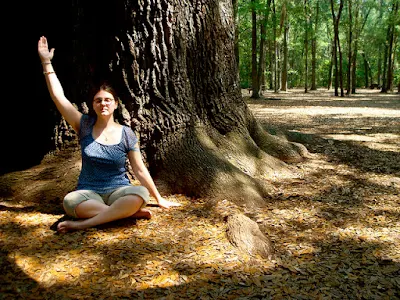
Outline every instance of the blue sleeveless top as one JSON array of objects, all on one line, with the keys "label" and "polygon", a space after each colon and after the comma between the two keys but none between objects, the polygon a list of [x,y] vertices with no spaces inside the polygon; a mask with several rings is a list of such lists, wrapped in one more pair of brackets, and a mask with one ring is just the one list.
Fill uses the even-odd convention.
[{"label": "blue sleeveless top", "polygon": [[123,125],[122,136],[119,144],[106,145],[96,142],[92,135],[92,130],[97,118],[84,114],[81,119],[80,125],[79,138],[81,149],[82,166],[78,181],[77,190],[85,189],[94,191],[100,194],[106,194],[119,187],[129,185],[130,181],[127,175],[126,165],[127,153],[132,150],[139,151],[137,144],[138,139],[130,127]]}]

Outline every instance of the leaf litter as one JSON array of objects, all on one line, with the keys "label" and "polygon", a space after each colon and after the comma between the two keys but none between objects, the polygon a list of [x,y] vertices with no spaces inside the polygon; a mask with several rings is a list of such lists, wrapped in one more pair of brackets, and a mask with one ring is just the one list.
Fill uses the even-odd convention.
[{"label": "leaf litter", "polygon": [[[270,131],[282,130],[304,134],[302,142],[310,150],[311,158],[295,165],[302,175],[296,178],[266,179],[274,188],[272,199],[264,209],[244,210],[223,199],[212,205],[205,199],[194,199],[181,195],[168,195],[167,199],[182,203],[181,207],[165,210],[150,205],[155,216],[150,220],[122,220],[82,231],[59,235],[54,232],[54,224],[64,216],[60,202],[63,196],[74,187],[79,169],[79,154],[75,149],[47,155],[40,165],[24,170],[3,175],[1,181],[0,215],[1,253],[1,299],[395,299],[399,298],[400,282],[400,176],[399,154],[400,150],[400,102],[397,94],[383,95],[366,90],[347,98],[332,97],[329,91],[317,91],[307,94],[294,90],[288,93],[264,93],[264,99],[254,100],[244,97],[257,118]],[[270,261],[241,252],[227,241],[224,217],[225,211],[239,211],[250,217],[272,241],[278,257]]]}]

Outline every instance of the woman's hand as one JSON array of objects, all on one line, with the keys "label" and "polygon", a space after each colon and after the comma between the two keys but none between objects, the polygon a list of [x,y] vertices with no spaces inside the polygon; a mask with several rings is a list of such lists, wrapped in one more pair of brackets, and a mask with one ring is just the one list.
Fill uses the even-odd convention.
[{"label": "woman's hand", "polygon": [[157,200],[158,204],[161,208],[167,208],[167,209],[171,207],[177,207],[182,205],[179,203],[174,202],[163,199],[165,198],[161,198]]},{"label": "woman's hand", "polygon": [[54,51],[55,49],[53,48],[50,50],[49,51],[48,44],[46,37],[43,36],[39,38],[38,45],[38,53],[40,58],[43,63],[46,62],[46,63],[51,62],[52,59],[54,55]]}]

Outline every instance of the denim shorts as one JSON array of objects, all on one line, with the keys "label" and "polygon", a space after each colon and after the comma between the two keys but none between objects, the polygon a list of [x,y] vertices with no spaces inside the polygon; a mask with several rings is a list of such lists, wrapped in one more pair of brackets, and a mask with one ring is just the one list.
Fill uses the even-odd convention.
[{"label": "denim shorts", "polygon": [[142,186],[137,186],[129,185],[127,186],[119,187],[109,193],[105,194],[99,194],[91,190],[78,190],[68,193],[64,198],[63,203],[64,209],[67,215],[77,218],[77,216],[75,212],[75,208],[81,203],[88,200],[95,200],[110,206],[113,203],[118,199],[124,196],[129,195],[135,195],[139,196],[143,199],[143,203],[141,208],[145,207],[149,201],[149,193],[146,187]]}]

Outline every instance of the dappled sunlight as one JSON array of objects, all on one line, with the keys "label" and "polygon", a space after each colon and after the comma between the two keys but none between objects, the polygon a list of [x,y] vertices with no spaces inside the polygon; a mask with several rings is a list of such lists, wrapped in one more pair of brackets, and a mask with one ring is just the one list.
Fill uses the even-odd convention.
[{"label": "dappled sunlight", "polygon": [[[93,272],[97,272],[101,273],[101,262],[103,258],[100,253],[91,253],[88,251],[79,251],[69,250],[58,254],[53,251],[38,251],[30,255],[30,253],[15,253],[9,258],[14,260],[16,265],[27,275],[34,280],[40,283],[41,287],[50,287],[56,284],[83,284],[84,282],[83,278],[87,276],[92,276]],[[86,263],[82,266],[80,257],[84,254]]]},{"label": "dappled sunlight", "polygon": [[[76,163],[73,159],[62,166],[56,156],[48,157],[43,166],[3,177],[3,183],[11,183],[0,200],[0,216],[3,281],[7,287],[6,292],[24,297],[72,299],[86,298],[170,299],[179,298],[198,299],[205,295],[213,299],[262,298],[331,298],[333,294],[340,298],[357,298],[361,290],[365,298],[391,298],[397,290],[400,265],[400,180],[397,159],[399,132],[397,111],[372,103],[369,108],[351,107],[347,114],[339,99],[322,99],[336,104],[328,106],[302,107],[296,110],[283,100],[268,100],[263,104],[250,104],[258,113],[257,117],[267,127],[277,127],[292,133],[308,133],[305,143],[310,152],[310,157],[299,163],[287,164],[294,170],[289,177],[280,175],[257,178],[271,186],[270,193],[260,207],[242,207],[226,199],[219,199],[217,203],[201,198],[193,198],[180,194],[165,195],[166,199],[183,205],[167,210],[156,207],[153,197],[148,207],[154,215],[150,220],[125,219],[82,231],[59,234],[54,231],[54,224],[64,217],[61,207],[61,199],[69,187],[49,183],[62,179],[72,183],[76,177]],[[225,217],[234,213],[243,213],[257,223],[261,231],[272,241],[277,256],[271,261],[242,252],[227,240]],[[211,179],[233,176],[237,179],[228,189],[240,189],[247,192],[249,198],[259,195],[257,181],[248,182],[246,172],[258,167],[255,162],[226,152],[220,158],[238,165],[237,172],[227,174],[222,170],[210,174]],[[369,93],[356,96],[367,101]]]},{"label": "dappled sunlight", "polygon": [[14,222],[18,223],[22,227],[30,228],[34,226],[40,226],[44,223],[50,224],[56,220],[54,216],[55,215],[43,214],[35,212],[31,212],[33,213],[24,213],[23,215],[19,214],[15,214],[14,221]]},{"label": "dappled sunlight", "polygon": [[[371,108],[365,107],[351,107],[350,109],[347,107],[338,107],[316,106],[310,107],[306,106],[296,105],[295,107],[287,106],[277,106],[283,110],[285,114],[293,114],[298,116],[300,114],[304,114],[308,116],[332,116],[332,118],[343,118],[347,119],[351,118],[386,117],[400,117],[400,112],[395,110],[379,108],[374,108],[372,111]],[[254,114],[259,117],[266,113],[275,113],[277,108],[264,107],[264,105],[259,105],[255,104],[253,110]]]}]

